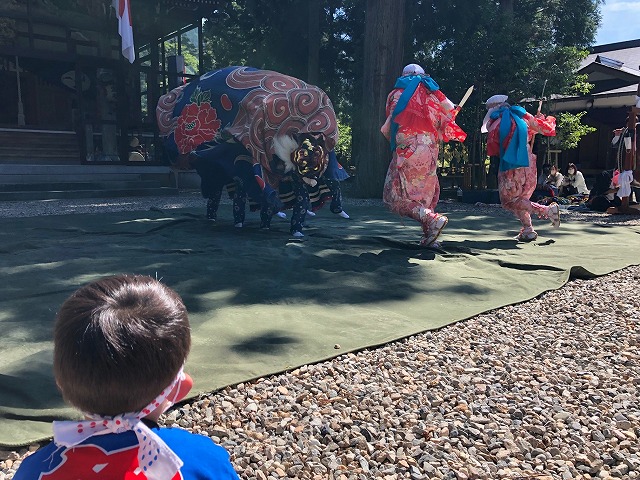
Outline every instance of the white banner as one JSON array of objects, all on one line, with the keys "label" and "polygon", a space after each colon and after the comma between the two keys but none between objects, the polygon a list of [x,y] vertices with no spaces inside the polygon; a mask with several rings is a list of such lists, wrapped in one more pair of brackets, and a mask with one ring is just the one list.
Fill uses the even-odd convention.
[{"label": "white banner", "polygon": [[135,48],[133,36],[132,24],[130,6],[130,0],[113,0],[113,6],[116,11],[116,14],[118,18],[118,28],[122,41],[122,54],[132,63],[135,61]]}]

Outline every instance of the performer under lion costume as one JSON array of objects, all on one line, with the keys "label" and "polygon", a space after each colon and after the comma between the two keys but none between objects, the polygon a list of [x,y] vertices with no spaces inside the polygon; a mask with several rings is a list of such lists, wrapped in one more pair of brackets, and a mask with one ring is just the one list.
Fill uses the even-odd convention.
[{"label": "performer under lion costume", "polygon": [[[160,131],[170,156],[177,160],[185,160],[200,172],[213,172],[214,180],[202,178],[207,185],[215,184],[214,192],[221,191],[221,186],[232,180],[241,193],[245,193],[261,206],[261,227],[268,229],[272,214],[283,208],[293,207],[291,234],[302,237],[302,227],[308,210],[318,208],[332,196],[328,183],[337,182],[349,177],[338,163],[333,152],[338,139],[338,126],[332,103],[324,91],[301,80],[276,72],[248,67],[233,66],[207,73],[186,85],[178,87],[160,98],[157,108],[157,117]],[[337,193],[333,197],[332,210],[336,214],[342,212]],[[234,206],[234,211],[243,205],[239,200]],[[213,164],[216,168],[201,168]]]}]

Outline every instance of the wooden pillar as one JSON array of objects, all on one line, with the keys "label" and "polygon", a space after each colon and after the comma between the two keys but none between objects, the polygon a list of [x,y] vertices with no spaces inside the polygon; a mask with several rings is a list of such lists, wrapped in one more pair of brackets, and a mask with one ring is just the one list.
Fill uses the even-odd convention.
[{"label": "wooden pillar", "polygon": [[[150,50],[150,56],[151,62],[149,72],[147,78],[147,117],[144,122],[152,125],[154,137],[153,144],[154,146],[153,151],[154,161],[159,162],[161,157],[164,161],[164,155],[161,155],[162,147],[162,143],[159,138],[158,124],[155,118],[157,102],[161,95],[159,81],[159,71],[161,67],[158,61],[159,53],[159,43],[160,33],[155,30],[151,33]],[[202,65],[202,49],[199,53],[200,59],[199,64]],[[202,32],[200,27],[199,32]]]},{"label": "wooden pillar", "polygon": [[635,171],[637,166],[637,160],[636,155],[637,151],[636,138],[636,125],[638,113],[640,112],[640,108],[635,107],[631,107],[628,117],[627,126],[628,134],[631,138],[631,146],[630,150],[626,150],[626,153],[623,164],[623,170],[631,170]]},{"label": "wooden pillar", "polygon": [[151,36],[150,47],[150,67],[147,79],[147,112],[148,118],[144,120],[148,122],[155,122],[155,108],[160,95],[159,82],[159,74],[160,66],[158,60],[159,52],[158,35],[155,31]]},{"label": "wooden pillar", "polygon": [[[627,132],[624,136],[626,137],[630,136],[630,149],[626,149],[622,167],[623,171],[632,171],[635,179],[638,173],[637,170],[638,165],[636,125],[638,117],[640,113],[640,108],[634,106],[630,108],[627,123]],[[613,206],[611,213],[618,213],[640,215],[640,211],[629,207],[630,196],[621,197],[621,206],[615,211],[613,211]],[[620,141],[625,141],[624,137]],[[640,91],[640,84],[639,86],[639,93]]]},{"label": "wooden pillar", "polygon": [[87,108],[84,96],[82,86],[84,75],[84,70],[82,64],[76,60],[75,67],[75,92],[77,113],[74,122],[74,127],[78,139],[79,147],[79,159],[80,163],[85,163],[89,157],[94,151],[93,138],[93,125],[88,121],[89,117],[87,112]]},{"label": "wooden pillar", "polygon": [[130,78],[130,69],[137,68],[136,64],[132,65],[120,55],[120,60],[114,65],[116,97],[116,131],[119,132],[118,141],[118,153],[122,162],[127,162],[128,158],[129,142],[129,133],[130,123],[126,83],[126,78]]},{"label": "wooden pillar", "polygon": [[204,68],[204,58],[203,60],[204,44],[203,33],[202,18],[199,19],[198,26],[198,75],[202,75],[205,73]]}]

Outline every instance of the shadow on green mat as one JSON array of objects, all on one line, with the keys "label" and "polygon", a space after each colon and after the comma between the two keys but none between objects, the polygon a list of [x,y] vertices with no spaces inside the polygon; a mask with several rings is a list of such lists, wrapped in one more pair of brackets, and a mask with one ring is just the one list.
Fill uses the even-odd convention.
[{"label": "shadow on green mat", "polygon": [[400,219],[381,208],[355,206],[349,210],[353,220],[344,220],[324,210],[308,222],[305,238],[295,240],[288,235],[288,222],[275,219],[271,232],[259,231],[257,215],[249,214],[245,229],[233,228],[230,211],[222,212],[217,224],[206,221],[199,211],[177,210],[4,219],[0,240],[0,328],[0,445],[17,446],[50,437],[52,419],[75,417],[75,412],[64,405],[51,375],[52,327],[57,307],[79,286],[106,275],[127,272],[155,276],[176,290],[184,299],[191,316],[193,347],[187,366],[195,381],[193,395],[329,358],[342,353],[382,344],[429,329],[434,329],[504,305],[521,302],[564,284],[571,276],[585,278],[604,274],[628,266],[640,246],[640,230],[634,227],[611,227],[574,223],[555,230],[537,221],[538,241],[522,245],[511,239],[517,232],[517,219],[453,213],[443,235],[444,247],[436,250],[419,246],[420,230],[415,222]]}]

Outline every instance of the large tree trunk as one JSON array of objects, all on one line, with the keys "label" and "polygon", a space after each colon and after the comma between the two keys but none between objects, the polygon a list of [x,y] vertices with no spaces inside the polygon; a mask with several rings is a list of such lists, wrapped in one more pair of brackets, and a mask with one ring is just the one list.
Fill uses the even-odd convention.
[{"label": "large tree trunk", "polygon": [[506,15],[513,15],[514,0],[500,0],[500,8],[502,12]]},{"label": "large tree trunk", "polygon": [[381,198],[385,177],[391,155],[389,144],[379,131],[386,118],[385,111],[386,98],[402,68],[405,19],[405,0],[367,0],[364,49],[363,92],[359,118],[354,126],[357,130],[354,156],[356,167],[356,183],[358,196],[366,198]]},{"label": "large tree trunk", "polygon": [[320,23],[320,15],[321,7],[320,0],[308,0],[309,15],[308,20],[308,71],[307,80],[310,84],[317,85],[319,76],[319,56],[321,39],[319,23]]}]

